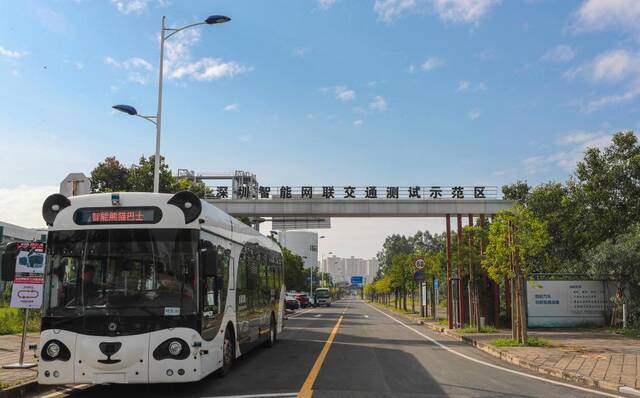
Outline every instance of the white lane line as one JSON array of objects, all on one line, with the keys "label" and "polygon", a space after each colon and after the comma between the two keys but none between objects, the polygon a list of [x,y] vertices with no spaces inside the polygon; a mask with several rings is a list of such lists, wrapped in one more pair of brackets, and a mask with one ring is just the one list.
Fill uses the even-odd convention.
[{"label": "white lane line", "polygon": [[453,354],[466,359],[470,361],[503,371],[544,382],[594,394],[608,397],[619,398],[624,398],[624,397],[617,395],[596,390],[594,390],[570,384],[548,379],[496,365],[465,355],[444,345],[427,335],[411,327],[399,320],[378,309],[370,304],[366,303],[370,307],[415,333],[437,345],[443,349]]},{"label": "white lane line", "polygon": [[313,311],[313,309],[308,309],[308,310],[289,316],[288,315],[288,319],[297,317],[298,316],[305,314],[309,312]]},{"label": "white lane line", "polygon": [[296,397],[298,393],[296,391],[291,393],[277,393],[259,394],[237,395],[216,396],[206,397],[201,398],[268,398],[273,397],[271,398],[290,397]]},{"label": "white lane line", "polygon": [[317,314],[313,316],[316,318],[320,318],[321,316],[321,314]]}]

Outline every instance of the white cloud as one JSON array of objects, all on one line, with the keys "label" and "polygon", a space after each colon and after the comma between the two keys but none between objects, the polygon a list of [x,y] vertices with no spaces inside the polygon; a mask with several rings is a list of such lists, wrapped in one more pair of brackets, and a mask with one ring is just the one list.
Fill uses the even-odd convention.
[{"label": "white cloud", "polygon": [[594,82],[614,82],[622,80],[631,76],[640,77],[640,55],[637,53],[633,53],[625,49],[615,49],[599,55],[595,59],[584,65],[568,70],[565,75],[571,79],[577,76],[582,76]]},{"label": "white cloud", "polygon": [[556,63],[565,63],[570,61],[575,58],[576,52],[570,45],[560,44],[551,49],[544,54],[542,58],[544,61]]},{"label": "white cloud", "polygon": [[425,60],[421,66],[422,71],[431,71],[443,65],[444,61],[441,59],[437,57],[430,57],[426,60]]},{"label": "white cloud", "polygon": [[575,17],[574,30],[578,32],[587,31],[597,31],[611,28],[624,30],[637,31],[639,27],[638,22],[640,18],[640,2],[636,0],[585,0],[576,12]]},{"label": "white cloud", "polygon": [[415,73],[415,66],[414,64],[410,64],[408,68],[408,72],[411,74]]},{"label": "white cloud", "polygon": [[470,82],[465,80],[462,80],[458,82],[458,86],[457,91],[459,92],[468,90],[470,86]]},{"label": "white cloud", "polygon": [[248,142],[252,140],[253,138],[254,137],[250,134],[246,134],[238,137],[238,139],[242,142]]},{"label": "white cloud", "polygon": [[387,110],[388,108],[387,104],[383,96],[376,96],[369,105],[369,109],[382,112]]},{"label": "white cloud", "polygon": [[478,92],[487,90],[488,88],[488,86],[485,81],[484,83],[483,81],[477,84],[473,90],[474,92]]},{"label": "white cloud", "polygon": [[146,9],[150,0],[111,0],[111,3],[116,6],[117,10],[121,13],[126,15],[132,13],[138,14],[142,14]]},{"label": "white cloud", "polygon": [[141,58],[137,57],[133,57],[126,60],[120,62],[109,56],[105,56],[103,60],[104,60],[105,64],[118,68],[127,69],[127,70],[132,69],[138,69],[136,68],[143,69],[149,71],[153,69],[152,65],[147,61]]},{"label": "white cloud", "polygon": [[316,0],[318,7],[324,10],[328,10],[330,8],[335,4],[336,0]]},{"label": "white cloud", "polygon": [[524,169],[527,174],[535,174],[547,171],[553,167],[557,167],[567,172],[572,172],[575,168],[576,164],[584,158],[584,152],[589,148],[603,148],[611,143],[612,134],[600,132],[577,131],[573,131],[559,137],[556,141],[556,145],[563,149],[546,155],[537,155],[524,159],[522,163]]},{"label": "white cloud", "polygon": [[430,11],[436,14],[445,22],[466,23],[470,23],[477,24],[490,9],[501,2],[501,0],[376,0],[374,3],[374,11],[378,15],[378,19],[384,22],[389,23],[406,13]]},{"label": "white cloud", "polygon": [[479,118],[481,115],[481,113],[479,109],[471,109],[473,110],[469,111],[468,116],[471,120],[475,120]]},{"label": "white cloud", "polygon": [[206,81],[218,79],[224,77],[231,77],[249,72],[254,69],[253,68],[232,61],[230,62],[225,62],[220,59],[207,57],[185,65],[176,67],[170,74],[170,78],[177,79],[188,76],[200,81]]},{"label": "white cloud", "polygon": [[137,84],[144,85],[148,83],[149,79],[148,75],[144,75],[138,72],[132,72],[128,74],[127,79],[132,82]]},{"label": "white cloud", "polygon": [[610,84],[619,83],[623,84],[623,90],[620,92],[590,99],[586,101],[573,101],[578,105],[587,113],[592,112],[604,107],[608,106],[621,104],[629,102],[640,96],[640,53],[630,51],[626,49],[614,49],[599,55],[592,60],[580,66],[571,69],[565,72],[565,77],[569,79],[574,79],[577,77],[581,77],[592,83],[606,83]]},{"label": "white cloud", "polygon": [[376,0],[374,3],[374,10],[381,21],[389,23],[406,12],[415,9],[418,5],[418,3],[424,3],[424,1],[418,0]]},{"label": "white cloud", "polygon": [[239,109],[239,104],[235,103],[234,103],[226,105],[223,109],[226,111],[238,111]]},{"label": "white cloud", "polygon": [[15,59],[20,58],[26,54],[24,52],[14,51],[5,48],[1,46],[0,47],[0,56],[9,58],[13,58]]},{"label": "white cloud", "polygon": [[640,94],[640,85],[635,85],[626,91],[622,93],[603,96],[596,99],[591,100],[587,102],[587,104],[582,106],[583,111],[587,113],[593,112],[605,107],[627,103],[637,98]]},{"label": "white cloud", "polygon": [[300,48],[296,48],[292,51],[292,55],[299,58],[303,58],[308,54],[310,50],[308,48],[304,47],[298,47]]},{"label": "white cloud", "polygon": [[597,133],[582,131],[575,131],[570,133],[569,133],[562,136],[557,140],[558,144],[566,145],[567,144],[578,144],[590,141],[594,139],[598,135]]},{"label": "white cloud", "polygon": [[481,18],[494,6],[500,3],[500,0],[432,0],[433,6],[435,12],[439,15],[442,20],[446,21],[464,23],[478,23]]},{"label": "white cloud", "polygon": [[359,120],[355,120],[352,125],[355,127],[359,127],[363,125],[364,124],[363,120],[357,119]]},{"label": "white cloud", "polygon": [[232,61],[227,61],[217,58],[207,57],[194,61],[191,58],[191,47],[200,41],[200,34],[198,30],[187,30],[177,34],[170,40],[165,43],[165,50],[166,54],[165,63],[166,74],[169,79],[180,79],[188,77],[200,81],[209,81],[219,79],[225,77],[232,77],[250,72],[255,68]]},{"label": "white cloud", "polygon": [[25,227],[34,228],[41,228],[46,227],[41,215],[42,203],[50,194],[59,192],[59,186],[22,186],[7,188],[0,188],[0,220]]},{"label": "white cloud", "polygon": [[103,60],[105,64],[109,65],[115,68],[126,70],[128,71],[127,80],[131,82],[143,85],[147,84],[151,79],[149,72],[153,70],[153,66],[147,61],[138,57],[133,57],[123,61],[119,61],[107,55]]},{"label": "white cloud", "polygon": [[335,98],[342,101],[350,101],[355,99],[356,95],[355,90],[349,89],[345,86],[335,86],[333,87],[324,87],[319,90],[322,92],[332,92],[335,94]]}]

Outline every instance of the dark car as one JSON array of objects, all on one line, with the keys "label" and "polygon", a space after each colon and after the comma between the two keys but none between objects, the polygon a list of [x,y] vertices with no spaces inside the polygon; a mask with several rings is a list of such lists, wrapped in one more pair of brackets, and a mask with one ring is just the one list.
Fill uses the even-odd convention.
[{"label": "dark car", "polygon": [[285,305],[286,309],[293,310],[299,309],[300,305],[298,301],[295,296],[291,295],[286,295],[285,298]]},{"label": "dark car", "polygon": [[308,296],[306,294],[302,293],[296,293],[295,296],[300,305],[300,307],[305,308],[309,306],[310,305],[310,301]]}]

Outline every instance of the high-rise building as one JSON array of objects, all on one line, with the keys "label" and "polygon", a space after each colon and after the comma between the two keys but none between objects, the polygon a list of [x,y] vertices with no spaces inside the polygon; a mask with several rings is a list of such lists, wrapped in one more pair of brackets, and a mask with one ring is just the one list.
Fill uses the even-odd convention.
[{"label": "high-rise building", "polygon": [[330,274],[334,282],[350,281],[352,276],[363,276],[366,281],[372,281],[376,275],[379,267],[378,261],[376,258],[366,259],[352,257],[348,258],[343,258],[333,255],[333,256],[325,258],[322,266],[322,270]]},{"label": "high-rise building", "polygon": [[318,235],[316,232],[304,231],[279,231],[277,237],[280,244],[303,258],[305,268],[309,268],[313,265],[317,265],[318,261]]}]

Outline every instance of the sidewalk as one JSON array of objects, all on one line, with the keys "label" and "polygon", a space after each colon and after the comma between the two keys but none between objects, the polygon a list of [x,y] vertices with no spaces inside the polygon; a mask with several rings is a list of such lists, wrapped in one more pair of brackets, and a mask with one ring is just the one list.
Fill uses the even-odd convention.
[{"label": "sidewalk", "polygon": [[553,347],[493,347],[490,342],[498,338],[511,338],[511,330],[501,329],[494,333],[478,334],[463,334],[446,328],[436,322],[423,320],[416,316],[401,314],[386,306],[386,309],[409,318],[415,323],[421,323],[435,331],[445,334],[456,339],[465,341],[481,350],[508,362],[534,371],[584,385],[610,391],[624,392],[624,386],[640,390],[640,340],[615,334],[604,329],[529,329],[529,336],[541,337],[551,342]]},{"label": "sidewalk", "polygon": [[[2,369],[1,366],[4,365],[18,362],[20,350],[21,335],[0,335],[0,387],[0,391],[11,386],[35,380],[36,376],[36,368],[26,369]],[[34,363],[36,359],[34,358],[33,351],[28,351],[28,345],[38,343],[39,338],[39,334],[35,333],[27,334],[27,341],[25,345],[24,363]]]}]

